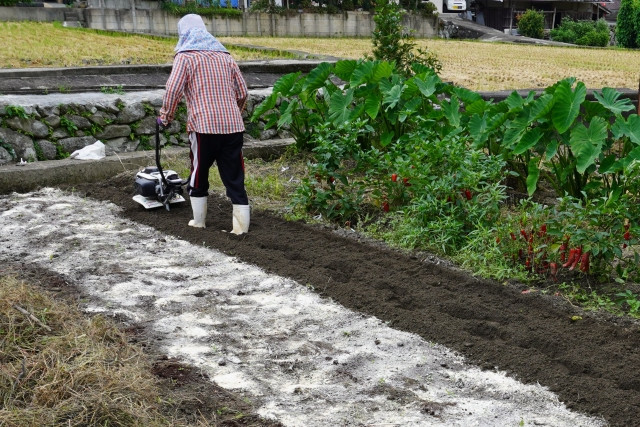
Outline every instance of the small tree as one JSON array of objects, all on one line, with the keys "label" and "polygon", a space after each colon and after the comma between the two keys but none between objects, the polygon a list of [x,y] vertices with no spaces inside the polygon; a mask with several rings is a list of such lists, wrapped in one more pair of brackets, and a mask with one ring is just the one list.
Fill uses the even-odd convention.
[{"label": "small tree", "polygon": [[542,12],[531,9],[528,9],[525,13],[519,16],[517,26],[519,33],[524,36],[534,38],[542,39],[544,35],[544,16]]},{"label": "small tree", "polygon": [[411,65],[414,63],[420,63],[432,68],[437,74],[441,69],[441,64],[435,55],[425,49],[416,48],[416,45],[412,36],[407,32],[402,24],[402,19],[405,13],[398,4],[391,3],[389,0],[381,0],[377,5],[375,10],[374,21],[376,26],[372,34],[373,52],[374,59],[395,62],[397,69],[406,75],[411,74]]},{"label": "small tree", "polygon": [[637,0],[621,0],[620,7],[617,17],[616,26],[616,41],[619,46],[627,48],[634,48],[638,47],[637,40],[637,34],[638,30],[636,27],[636,10],[640,8],[637,7]]}]

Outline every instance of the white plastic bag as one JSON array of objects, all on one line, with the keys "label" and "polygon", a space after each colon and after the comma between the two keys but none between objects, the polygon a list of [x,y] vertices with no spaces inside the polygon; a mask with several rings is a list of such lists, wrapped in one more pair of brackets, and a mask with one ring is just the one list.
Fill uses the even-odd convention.
[{"label": "white plastic bag", "polygon": [[69,157],[73,159],[84,160],[94,160],[101,159],[105,157],[105,146],[102,142],[98,140],[94,144],[86,146],[79,150],[74,151]]}]

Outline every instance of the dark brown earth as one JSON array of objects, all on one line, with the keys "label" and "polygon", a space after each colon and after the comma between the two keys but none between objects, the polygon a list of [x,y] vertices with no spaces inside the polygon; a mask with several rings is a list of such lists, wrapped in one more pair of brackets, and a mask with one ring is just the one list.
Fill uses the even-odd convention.
[{"label": "dark brown earth", "polygon": [[132,200],[133,174],[123,174],[105,182],[74,189],[87,196],[101,200],[108,200],[122,207],[123,216],[194,243],[214,248],[273,273],[290,278],[351,309],[375,316],[390,323],[392,327],[418,334],[425,339],[445,345],[464,355],[469,361],[486,369],[504,370],[524,383],[540,383],[556,393],[569,408],[589,414],[602,416],[613,426],[640,426],[640,325],[632,320],[582,312],[560,296],[545,295],[538,292],[522,294],[523,286],[477,279],[436,258],[403,253],[342,234],[328,228],[287,221],[267,212],[253,211],[250,233],[239,237],[220,231],[231,226],[231,207],[229,201],[210,195],[206,230],[186,226],[192,214],[188,203],[174,206],[170,212],[163,209],[146,211]]}]

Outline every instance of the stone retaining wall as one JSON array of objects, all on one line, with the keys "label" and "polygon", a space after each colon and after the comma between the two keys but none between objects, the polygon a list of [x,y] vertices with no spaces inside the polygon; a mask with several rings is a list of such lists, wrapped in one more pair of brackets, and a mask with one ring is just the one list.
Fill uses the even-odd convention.
[{"label": "stone retaining wall", "polygon": [[[93,94],[55,95],[26,97],[8,96],[0,97],[0,165],[23,160],[31,162],[66,158],[71,153],[99,140],[105,144],[106,155],[152,149],[155,145],[155,121],[162,103],[163,90],[119,96],[111,94]],[[286,131],[264,130],[264,122],[250,123],[249,118],[255,106],[266,97],[265,91],[251,91],[244,114],[246,129],[245,141],[285,138],[290,136]],[[188,146],[186,127],[186,107],[181,103],[174,121],[160,134],[161,146]]]}]

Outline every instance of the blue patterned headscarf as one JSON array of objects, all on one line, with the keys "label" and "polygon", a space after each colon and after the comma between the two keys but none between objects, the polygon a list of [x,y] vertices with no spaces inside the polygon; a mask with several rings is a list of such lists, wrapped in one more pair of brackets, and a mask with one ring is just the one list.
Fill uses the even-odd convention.
[{"label": "blue patterned headscarf", "polygon": [[218,51],[228,53],[228,51],[215,37],[208,32],[202,18],[196,14],[189,14],[182,17],[178,23],[178,31],[179,39],[175,49],[176,53],[187,51]]}]

